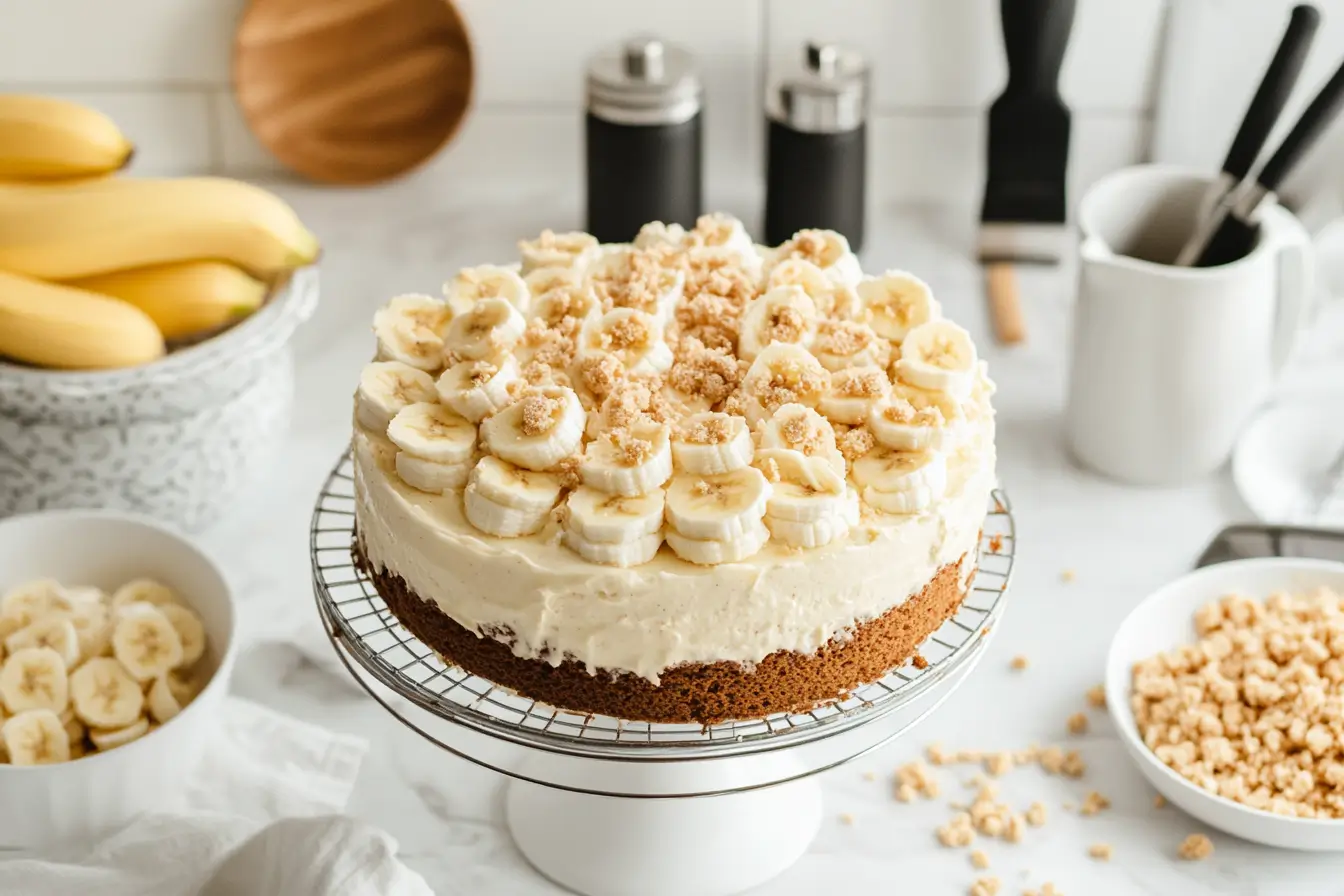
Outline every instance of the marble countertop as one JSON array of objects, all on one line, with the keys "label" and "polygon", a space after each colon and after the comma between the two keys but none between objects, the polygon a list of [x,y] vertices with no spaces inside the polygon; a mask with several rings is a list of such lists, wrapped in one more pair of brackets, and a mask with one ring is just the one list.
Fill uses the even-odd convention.
[{"label": "marble countertop", "polygon": [[[883,749],[823,776],[827,818],[808,854],[784,876],[752,892],[794,896],[822,891],[964,893],[976,876],[965,851],[940,848],[933,834],[974,769],[943,770],[944,799],[907,805],[893,800],[890,773],[935,740],[950,748],[997,750],[1065,742],[1082,750],[1089,770],[1081,782],[1049,777],[1030,767],[1002,778],[1003,796],[1016,807],[1042,800],[1051,820],[1018,845],[981,841],[1008,895],[1049,880],[1066,894],[1340,892],[1344,858],[1278,852],[1215,835],[1216,854],[1200,864],[1177,861],[1176,845],[1200,825],[1173,808],[1153,809],[1152,792],[1126,758],[1103,714],[1093,711],[1087,735],[1068,737],[1064,720],[1085,706],[1084,691],[1099,680],[1110,634],[1131,607],[1152,589],[1188,568],[1222,525],[1249,517],[1225,474],[1182,489],[1136,491],[1082,472],[1066,454],[1060,427],[1073,273],[1070,267],[1021,273],[1031,338],[1023,347],[997,348],[988,335],[979,270],[970,260],[974,215],[967,209],[891,207],[873,211],[865,268],[896,266],[916,271],[931,283],[949,314],[972,330],[998,384],[1000,478],[1016,509],[1021,546],[1007,613],[986,657],[967,683],[917,730]],[[297,338],[298,396],[296,415],[280,469],[203,539],[229,561],[244,607],[245,652],[238,665],[235,692],[310,721],[370,738],[372,746],[349,810],[395,835],[405,858],[441,894],[531,896],[564,892],[529,869],[502,826],[504,780],[440,750],[397,722],[342,674],[333,671],[312,603],[307,556],[307,520],[320,485],[349,438],[350,398],[358,371],[371,354],[370,315],[388,296],[405,291],[433,292],[458,266],[514,257],[517,236],[579,225],[578,207],[567,191],[467,187],[464,193],[431,192],[413,180],[374,190],[336,191],[289,185],[277,187],[324,240],[322,306]],[[1299,354],[1290,378],[1297,393],[1312,388],[1311,370],[1331,353],[1311,346]],[[1062,810],[1092,789],[1111,797],[1112,808],[1089,819]],[[1103,841],[1115,848],[1109,864],[1087,858],[1087,847]],[[1031,661],[1025,672],[1009,668],[1017,654]]]}]

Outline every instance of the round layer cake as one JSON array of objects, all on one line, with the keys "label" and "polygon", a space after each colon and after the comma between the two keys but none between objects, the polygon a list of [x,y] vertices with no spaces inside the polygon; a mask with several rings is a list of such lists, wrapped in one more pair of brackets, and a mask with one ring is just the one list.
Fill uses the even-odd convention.
[{"label": "round layer cake", "polygon": [[755,246],[738,220],[710,214],[692,228],[648,224],[632,244],[600,245],[586,233],[544,234],[520,244],[521,265],[465,268],[444,286],[444,297],[398,295],[374,315],[377,356],[362,372],[355,403],[356,558],[399,621],[445,659],[524,695],[568,710],[657,722],[706,723],[803,710],[842,696],[904,662],[960,606],[974,572],[978,539],[995,479],[991,383],[966,331],[946,319],[926,283],[901,270],[865,277],[843,236],[805,230],[775,249]]}]

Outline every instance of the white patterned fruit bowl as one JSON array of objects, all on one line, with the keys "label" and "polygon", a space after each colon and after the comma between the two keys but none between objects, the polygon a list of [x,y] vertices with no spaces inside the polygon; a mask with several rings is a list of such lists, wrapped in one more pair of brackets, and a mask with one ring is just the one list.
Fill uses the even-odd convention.
[{"label": "white patterned fruit bowl", "polygon": [[269,468],[287,429],[293,403],[294,375],[289,344],[296,330],[314,311],[318,293],[317,268],[299,269],[259,311],[228,331],[148,365],[116,371],[70,372],[33,369],[0,362],[0,516],[51,508],[104,508],[133,511],[196,531],[215,520],[249,484]]},{"label": "white patterned fruit bowl", "polygon": [[143,518],[106,511],[71,510],[19,515],[0,521],[0,594],[32,580],[53,579],[66,586],[94,586],[108,593],[131,580],[149,578],[164,585],[199,618],[205,638],[205,651],[192,669],[201,691],[178,713],[138,739],[67,762],[23,766],[0,763],[0,850],[38,848],[91,840],[123,826],[138,813],[175,810],[182,805],[195,770],[215,732],[237,652],[235,601],[222,570],[204,551],[171,530]]}]

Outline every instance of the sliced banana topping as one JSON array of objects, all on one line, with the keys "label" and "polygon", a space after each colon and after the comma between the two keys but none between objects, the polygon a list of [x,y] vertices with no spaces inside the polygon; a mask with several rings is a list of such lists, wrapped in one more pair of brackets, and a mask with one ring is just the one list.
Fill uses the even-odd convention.
[{"label": "sliced banana topping", "polygon": [[480,299],[470,310],[455,316],[448,328],[444,341],[447,350],[462,359],[479,360],[511,351],[521,339],[526,328],[526,321],[516,306],[500,296]]},{"label": "sliced banana topping", "polygon": [[890,391],[890,383],[882,367],[871,365],[850,367],[834,372],[831,379],[831,388],[819,401],[818,410],[834,424],[858,425],[866,422],[873,407],[885,400]]},{"label": "sliced banana topping", "polygon": [[855,461],[853,469],[854,482],[860,487],[863,501],[873,508],[884,512],[898,514],[914,513],[926,509],[943,496],[947,485],[947,470],[946,455],[936,451],[899,451],[882,447],[878,447]]},{"label": "sliced banana topping", "polygon": [[751,435],[743,418],[715,412],[706,412],[692,415],[684,419],[677,428],[671,443],[674,465],[681,472],[696,475],[713,475],[741,469],[750,466],[754,451]]},{"label": "sliced banana topping", "polygon": [[654,423],[639,423],[632,426],[608,430],[585,447],[579,466],[579,471],[586,485],[609,495],[638,496],[659,489],[672,475],[673,463],[668,426]]},{"label": "sliced banana topping", "polygon": [[180,636],[168,618],[156,609],[124,617],[115,626],[112,637],[113,655],[133,678],[142,682],[147,682],[183,664],[184,652]]},{"label": "sliced banana topping", "polygon": [[665,493],[661,488],[636,496],[613,495],[587,486],[581,486],[570,493],[566,501],[565,528],[592,543],[610,544],[634,542],[659,533],[663,525]]},{"label": "sliced banana topping", "polygon": [[[551,509],[559,496],[559,482],[552,477],[548,477],[550,484],[546,489],[551,502],[543,509],[532,509],[522,506],[510,506],[487,497],[475,479],[468,482],[464,494],[464,513],[475,528],[485,533],[502,537],[517,537],[531,534],[541,529],[549,518]],[[529,486],[533,496],[544,488],[535,482]],[[528,496],[519,494],[518,505]],[[547,474],[529,473],[530,476],[545,477]]]},{"label": "sliced banana topping", "polygon": [[548,386],[530,390],[518,400],[484,422],[480,428],[480,438],[486,449],[497,457],[529,470],[541,471],[551,469],[561,460],[575,453],[581,444],[585,428],[586,414],[575,392],[567,387]]},{"label": "sliced banana topping", "polygon": [[471,472],[472,466],[470,460],[457,463],[444,463],[421,458],[404,451],[398,451],[395,457],[394,465],[399,478],[407,485],[419,491],[439,495],[460,490],[465,486]]},{"label": "sliced banana topping", "polygon": [[918,388],[945,393],[958,400],[968,398],[975,379],[978,361],[975,347],[968,333],[960,326],[947,320],[934,320],[911,329],[901,344],[901,357],[894,363],[897,374],[903,382]]},{"label": "sliced banana topping", "polygon": [[865,277],[855,287],[862,311],[862,320],[880,336],[899,344],[911,329],[941,317],[941,309],[927,284],[910,273],[897,270],[889,270],[879,277]]},{"label": "sliced banana topping", "polygon": [[761,470],[770,483],[789,482],[805,486],[813,490],[830,493],[838,493],[844,489],[845,474],[843,466],[837,463],[831,454],[808,456],[799,451],[786,448],[761,448],[756,451],[752,465]]},{"label": "sliced banana topping", "polygon": [[507,267],[492,265],[482,265],[463,269],[443,287],[445,298],[455,317],[469,313],[479,304],[488,299],[502,299],[520,312],[527,312],[529,304],[530,293],[526,284],[518,273]]},{"label": "sliced banana topping", "polygon": [[48,709],[34,709],[18,713],[6,720],[0,728],[0,738],[7,749],[10,764],[17,766],[29,766],[51,764],[69,761],[71,757],[69,736],[58,714]]},{"label": "sliced banana topping", "polygon": [[742,389],[746,397],[742,410],[749,424],[753,426],[772,415],[776,409],[785,404],[796,403],[815,408],[830,388],[831,376],[814,356],[801,346],[783,343],[776,343],[763,349],[752,363],[743,379]]},{"label": "sliced banana topping", "polygon": [[753,556],[763,548],[769,539],[769,530],[760,518],[748,523],[743,532],[729,539],[696,539],[684,535],[669,527],[664,536],[668,544],[681,559],[699,565],[714,565],[741,562]]},{"label": "sliced banana topping", "polygon": [[436,402],[416,402],[400,410],[388,426],[387,437],[403,452],[421,459],[452,465],[463,463],[471,459],[476,443],[476,426],[447,407]]},{"label": "sliced banana topping", "polygon": [[791,481],[780,481],[772,485],[772,491],[767,510],[767,517],[795,522],[808,523],[826,518],[845,515],[851,492],[842,481],[838,489],[819,489]]},{"label": "sliced banana topping", "polygon": [[838,449],[834,429],[828,420],[814,410],[801,404],[791,403],[778,407],[770,418],[758,425],[758,439],[761,449],[786,449],[795,451],[806,457],[820,459],[831,465],[843,481],[846,471],[845,461]]},{"label": "sliced banana topping", "polygon": [[891,345],[880,337],[866,324],[844,320],[823,321],[811,346],[813,353],[827,370],[835,372],[850,367],[871,366],[886,367],[890,361]]},{"label": "sliced banana topping", "polygon": [[812,301],[818,315],[823,318],[842,317],[837,287],[816,264],[802,258],[788,258],[771,267],[765,281],[766,292],[785,286],[794,286],[803,289]]},{"label": "sliced banana topping", "polygon": [[9,713],[16,714],[35,709],[45,709],[60,714],[66,707],[69,695],[66,664],[58,652],[48,647],[26,647],[9,654],[0,670],[0,699]]},{"label": "sliced banana topping", "polygon": [[385,433],[392,419],[404,407],[415,402],[433,402],[436,398],[434,379],[427,373],[398,361],[376,361],[365,366],[361,374],[356,397],[356,419],[361,426],[380,435]]},{"label": "sliced banana topping", "polygon": [[14,633],[4,640],[5,653],[12,654],[26,648],[39,647],[50,648],[60,656],[66,668],[72,668],[78,663],[81,654],[79,637],[71,616],[64,613],[56,613],[47,615]]},{"label": "sliced banana topping", "polygon": [[680,249],[684,247],[687,241],[687,232],[683,226],[676,223],[668,224],[658,221],[647,223],[641,227],[633,243],[634,248],[646,250],[653,249]]},{"label": "sliced banana topping", "polygon": [[645,371],[659,373],[666,371],[673,365],[673,353],[663,338],[663,327],[657,318],[644,312],[629,308],[615,308],[598,317],[591,317],[585,323],[580,333],[579,359],[582,364],[586,358],[599,358],[607,354],[615,357],[624,370],[631,372]]},{"label": "sliced banana topping", "polygon": [[780,245],[773,255],[775,265],[794,258],[808,261],[820,268],[830,281],[837,286],[856,286],[863,276],[857,257],[851,250],[847,239],[842,235],[833,231],[808,229],[799,231],[791,239]]},{"label": "sliced banana topping", "polygon": [[168,675],[155,679],[145,696],[147,707],[152,718],[161,724],[170,720],[180,713],[182,705],[169,683]]},{"label": "sliced banana topping", "polygon": [[575,282],[555,286],[537,295],[533,302],[529,318],[534,321],[540,321],[545,327],[572,333],[576,326],[600,311],[600,303],[595,293],[587,286]]},{"label": "sliced banana topping", "polygon": [[545,514],[554,507],[559,497],[560,485],[558,478],[552,474],[531,471],[487,455],[478,461],[471,473],[471,482],[483,497],[499,505],[533,513]]},{"label": "sliced banana topping", "polygon": [[656,254],[632,249],[615,249],[599,256],[588,268],[586,285],[592,289],[604,311],[621,308],[641,311],[663,321],[682,297],[686,277],[681,270],[662,266]]},{"label": "sliced banana topping", "polygon": [[755,359],[765,347],[775,343],[784,343],[807,346],[812,343],[818,328],[818,316],[815,304],[801,286],[779,286],[749,302],[742,314],[739,325],[738,356],[749,361]]},{"label": "sliced banana topping", "polygon": [[[640,536],[632,540],[612,543],[591,541],[573,529],[566,529],[563,534],[563,543],[577,554],[592,563],[623,568],[641,565],[650,561],[655,557],[664,539],[661,531]],[[618,500],[631,500],[626,497]]]},{"label": "sliced banana topping", "polygon": [[76,716],[87,725],[95,728],[114,729],[133,724],[142,714],[144,707],[144,695],[140,685],[115,658],[93,658],[74,671],[70,678],[70,694]]},{"label": "sliced banana topping", "polygon": [[964,418],[957,403],[943,393],[929,392],[898,383],[889,398],[874,406],[866,422],[875,439],[882,445],[899,450],[950,449],[960,423]]},{"label": "sliced banana topping", "polygon": [[444,371],[435,385],[439,400],[468,421],[477,423],[511,403],[510,386],[519,380],[520,372],[517,360],[510,354],[502,354],[495,357],[461,361]]},{"label": "sliced banana topping", "polygon": [[722,213],[710,213],[699,216],[695,226],[686,236],[686,241],[691,247],[718,250],[735,254],[744,257],[755,257],[755,249],[753,241],[740,220],[730,215]]},{"label": "sliced banana topping", "polygon": [[529,305],[528,319],[537,317],[537,304],[540,298],[550,291],[574,289],[581,286],[584,280],[582,270],[571,267],[542,267],[531,271],[523,277],[531,298]]},{"label": "sliced banana topping", "polygon": [[595,236],[582,232],[555,233],[547,228],[534,240],[520,241],[518,246],[521,257],[521,271],[524,276],[535,270],[550,268],[581,269],[597,252],[599,244]]},{"label": "sliced banana topping", "polygon": [[58,582],[50,579],[40,579],[22,583],[11,588],[0,599],[0,619],[8,620],[13,630],[24,627],[39,618],[53,612],[71,610],[71,603]]},{"label": "sliced banana topping", "polygon": [[739,538],[764,516],[772,487],[760,470],[748,467],[727,473],[706,476],[680,475],[673,478],[667,490],[666,519],[679,534],[689,539],[728,540]]},{"label": "sliced banana topping", "polygon": [[[792,547],[806,549],[822,547],[844,537],[852,527],[858,524],[860,515],[859,496],[851,487],[841,497],[824,496],[825,511],[807,520],[792,518],[776,511],[774,501],[764,521],[775,539]],[[789,510],[803,509],[805,513],[814,513],[817,495],[791,485],[784,488],[795,490]]]},{"label": "sliced banana topping", "polygon": [[127,726],[117,729],[98,729],[90,730],[89,736],[95,747],[100,750],[108,750],[125,745],[146,735],[150,730],[150,723],[148,718],[143,717]]},{"label": "sliced banana topping", "polygon": [[444,367],[444,334],[453,313],[446,302],[426,295],[408,294],[394,297],[374,315],[373,326],[377,342],[377,360],[397,361],[428,372],[436,371]]}]

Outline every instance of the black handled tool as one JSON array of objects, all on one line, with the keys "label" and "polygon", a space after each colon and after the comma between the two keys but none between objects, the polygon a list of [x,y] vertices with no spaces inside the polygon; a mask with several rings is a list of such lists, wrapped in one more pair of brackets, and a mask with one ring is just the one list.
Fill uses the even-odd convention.
[{"label": "black handled tool", "polygon": [[1212,186],[1203,207],[1209,210],[1207,218],[1196,227],[1174,262],[1178,266],[1188,266],[1196,262],[1202,249],[1211,238],[1213,231],[1207,224],[1221,219],[1236,187],[1247,177],[1296,85],[1321,19],[1319,9],[1305,2],[1294,7],[1278,47],[1246,111],[1217,179]]},{"label": "black handled tool", "polygon": [[1245,255],[1254,244],[1258,211],[1265,203],[1273,200],[1273,194],[1334,120],[1344,103],[1344,65],[1341,65],[1312,100],[1287,136],[1263,167],[1254,183],[1240,189],[1215,230],[1207,245],[1199,254],[1196,266],[1207,267],[1227,263]]},{"label": "black handled tool", "polygon": [[1062,255],[1066,214],[1066,179],[1072,119],[1057,86],[1074,15],[1074,0],[1000,0],[1001,20],[1008,71],[1007,84],[990,108],[988,118],[987,175],[981,217],[979,258],[988,265],[989,296],[998,340],[1006,344],[1023,340],[1025,332],[1011,269],[1003,266],[1015,262],[1057,263]]}]

